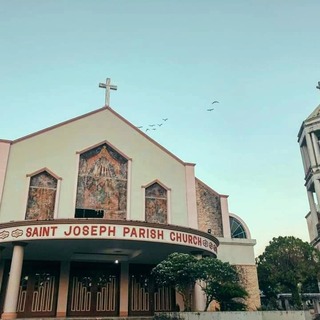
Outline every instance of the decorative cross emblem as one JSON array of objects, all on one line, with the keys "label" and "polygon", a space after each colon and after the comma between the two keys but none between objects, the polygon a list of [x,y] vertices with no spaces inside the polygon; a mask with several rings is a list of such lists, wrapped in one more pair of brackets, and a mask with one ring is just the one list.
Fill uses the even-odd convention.
[{"label": "decorative cross emblem", "polygon": [[111,80],[112,79],[108,78],[106,79],[106,83],[99,83],[99,87],[102,88],[106,89],[105,96],[105,105],[108,106],[110,105],[110,90],[117,90],[117,86],[115,85],[111,85]]}]

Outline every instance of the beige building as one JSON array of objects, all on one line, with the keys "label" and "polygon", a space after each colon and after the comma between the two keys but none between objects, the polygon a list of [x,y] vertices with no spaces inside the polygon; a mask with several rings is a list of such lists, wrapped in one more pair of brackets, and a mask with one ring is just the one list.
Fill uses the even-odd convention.
[{"label": "beige building", "polygon": [[[249,292],[248,306],[251,311],[260,306],[257,276],[253,249],[256,242],[251,238],[249,229],[242,219],[228,211],[228,196],[220,194],[195,177],[195,165],[182,161],[122,117],[109,107],[104,107],[87,114],[13,141],[0,140],[0,239],[1,245],[0,284],[0,304],[2,319],[37,317],[57,317],[146,316],[158,311],[173,311],[177,304],[183,309],[182,298],[170,289],[155,285],[150,277],[150,269],[173,252],[180,252],[217,257],[238,267],[243,283]],[[197,286],[194,293],[194,310],[202,310],[204,305],[203,295]]]},{"label": "beige building", "polygon": [[298,140],[300,147],[303,164],[305,175],[305,185],[308,197],[310,210],[306,217],[311,244],[320,249],[320,236],[319,232],[320,228],[319,222],[320,202],[320,149],[319,145],[320,131],[320,104],[307,118],[302,124],[298,134]]}]

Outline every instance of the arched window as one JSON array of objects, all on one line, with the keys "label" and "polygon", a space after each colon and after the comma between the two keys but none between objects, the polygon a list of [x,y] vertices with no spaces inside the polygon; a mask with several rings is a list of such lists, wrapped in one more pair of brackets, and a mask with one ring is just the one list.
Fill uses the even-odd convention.
[{"label": "arched window", "polygon": [[241,223],[235,218],[234,217],[230,217],[230,221],[231,237],[234,238],[247,238],[247,235],[245,230]]},{"label": "arched window", "polygon": [[28,220],[35,219],[40,220],[53,219],[54,217],[55,202],[57,189],[57,179],[50,174],[46,171],[43,171],[30,177],[30,181],[28,198],[26,214],[25,219]]},{"label": "arched window", "polygon": [[166,224],[168,219],[167,200],[167,190],[162,186],[156,182],[145,188],[145,216],[146,222],[153,223],[157,223]]},{"label": "arched window", "polygon": [[127,182],[128,160],[107,144],[103,144],[81,154],[79,166],[77,192],[75,218],[100,218],[122,220],[126,218],[127,196]]}]

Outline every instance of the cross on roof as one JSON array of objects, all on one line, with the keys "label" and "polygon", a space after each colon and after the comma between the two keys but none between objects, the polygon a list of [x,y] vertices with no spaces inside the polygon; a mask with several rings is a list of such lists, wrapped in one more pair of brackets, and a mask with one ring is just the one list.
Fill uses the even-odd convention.
[{"label": "cross on roof", "polygon": [[115,85],[111,85],[111,80],[112,79],[108,78],[106,79],[106,83],[99,83],[99,87],[102,88],[106,89],[105,94],[105,105],[108,106],[110,105],[110,90],[117,90],[117,86]]}]

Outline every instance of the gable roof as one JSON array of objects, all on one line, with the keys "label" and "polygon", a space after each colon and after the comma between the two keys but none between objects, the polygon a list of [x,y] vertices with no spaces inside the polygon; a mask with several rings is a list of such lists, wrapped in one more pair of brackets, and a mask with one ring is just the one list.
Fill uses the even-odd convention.
[{"label": "gable roof", "polygon": [[320,105],[316,107],[313,112],[309,115],[305,121],[312,120],[312,119],[317,117],[320,116]]},{"label": "gable roof", "polygon": [[10,141],[6,140],[11,143],[9,144],[14,144],[19,143],[19,142],[33,137],[54,129],[68,124],[90,116],[97,113],[102,112],[108,111],[131,127],[134,130],[138,132],[145,138],[165,152],[170,156],[185,166],[188,165],[196,165],[194,164],[185,162],[169,151],[146,134],[140,130],[126,119],[116,112],[111,108],[109,106],[105,106],[103,107],[95,110],[77,117],[70,119],[60,123],[41,130],[25,136],[17,139],[15,140]]}]

